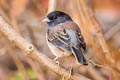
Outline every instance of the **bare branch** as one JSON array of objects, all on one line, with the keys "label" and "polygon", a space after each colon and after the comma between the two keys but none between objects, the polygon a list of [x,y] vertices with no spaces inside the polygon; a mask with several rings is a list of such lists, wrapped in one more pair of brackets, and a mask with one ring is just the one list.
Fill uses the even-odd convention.
[{"label": "bare branch", "polygon": [[49,0],[49,2],[48,13],[54,11],[56,7],[56,1],[58,0]]},{"label": "bare branch", "polygon": [[[120,22],[113,27],[106,33],[105,34],[105,38],[108,40],[112,37],[119,31],[120,31]],[[118,38],[119,38],[119,37],[118,36]]]}]

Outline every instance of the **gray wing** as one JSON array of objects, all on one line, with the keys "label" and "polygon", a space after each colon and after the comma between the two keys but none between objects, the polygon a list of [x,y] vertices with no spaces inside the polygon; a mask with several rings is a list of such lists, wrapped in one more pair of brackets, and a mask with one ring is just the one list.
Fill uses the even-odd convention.
[{"label": "gray wing", "polygon": [[[49,40],[47,41],[51,43],[58,48],[63,49],[61,50],[66,50],[70,51],[71,49],[71,45],[70,47],[71,43],[71,39],[69,35],[66,31],[65,29],[56,30],[55,33],[53,30],[53,32],[48,29],[47,33],[48,37],[47,39]],[[57,32],[56,33],[56,31],[57,31]]]},{"label": "gray wing", "polygon": [[82,35],[80,31],[76,30],[76,36],[79,42],[79,47],[82,48],[85,52],[87,50],[86,45],[86,44]]},{"label": "gray wing", "polygon": [[84,37],[83,39],[81,32],[80,34],[80,31],[77,31],[77,29],[75,34],[78,41],[78,46],[74,47],[73,45],[72,47],[72,51],[78,62],[84,65],[88,65],[86,58],[85,58],[84,54],[86,51],[86,45],[84,41]]}]

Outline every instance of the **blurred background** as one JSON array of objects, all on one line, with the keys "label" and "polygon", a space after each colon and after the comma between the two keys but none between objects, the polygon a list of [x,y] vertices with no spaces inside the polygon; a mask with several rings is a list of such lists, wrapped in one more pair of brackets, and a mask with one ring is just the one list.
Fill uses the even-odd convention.
[{"label": "blurred background", "polygon": [[[80,22],[79,18],[81,18],[80,15],[82,12],[79,7],[81,6],[85,7],[79,2],[84,0],[0,0],[0,14],[6,19],[9,24],[13,25],[13,28],[22,36],[29,42],[31,43],[41,52],[52,59],[54,58],[53,54],[50,52],[46,42],[45,34],[47,25],[44,23],[42,21],[49,12],[56,10],[62,11],[68,13],[79,26]],[[110,69],[101,68],[96,66],[90,65],[87,67],[82,66],[80,67],[75,67],[78,68],[74,70],[74,71],[87,77],[93,80],[120,80],[120,22],[119,24],[120,16],[120,0],[85,0],[85,2],[90,13],[89,16],[95,15],[95,17],[101,26],[100,27],[102,30],[104,36],[107,43],[108,47],[112,53],[112,58],[110,58],[109,57],[109,61],[102,61],[97,60],[97,57],[93,56],[91,53],[92,59],[95,63],[100,64]],[[28,57],[14,44],[10,42],[9,41],[1,32],[0,35],[0,80],[61,80],[61,77],[55,73],[51,71],[45,67],[39,64]],[[95,39],[95,33],[92,29],[88,24],[87,28],[89,28],[91,34]],[[80,26],[84,36],[84,26]],[[60,60],[64,67],[64,60]],[[113,63],[109,62],[110,61],[113,61]],[[97,55],[100,57],[102,56]]]}]

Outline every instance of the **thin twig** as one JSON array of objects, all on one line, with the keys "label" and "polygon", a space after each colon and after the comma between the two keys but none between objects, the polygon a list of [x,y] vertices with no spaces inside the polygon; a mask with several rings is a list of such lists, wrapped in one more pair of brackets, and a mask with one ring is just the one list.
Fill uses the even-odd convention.
[{"label": "thin twig", "polygon": [[[108,55],[110,57],[110,51],[109,50],[105,40],[104,35],[103,35],[101,27],[100,27],[101,25],[99,23],[96,19],[94,15],[92,15],[93,13],[92,14],[89,11],[87,6],[87,3],[85,2],[85,0],[80,0],[81,6],[83,7],[83,11],[86,17],[87,16],[86,19],[88,19],[88,20],[92,25],[91,27],[93,27],[95,34],[97,36],[97,38],[103,50],[104,53],[109,53],[107,55],[105,55],[108,60]],[[83,6],[84,6],[84,7]],[[91,16],[90,16],[91,15]],[[112,59],[112,58],[111,59]]]},{"label": "thin twig", "polygon": [[48,13],[54,11],[56,7],[56,1],[58,0],[49,0],[49,2]]},{"label": "thin twig", "polygon": [[99,46],[99,44],[93,37],[89,29],[90,25],[87,19],[86,18],[84,13],[83,12],[82,7],[80,3],[80,0],[76,0],[78,1],[76,2],[78,7],[78,11],[76,12],[77,14],[79,10],[79,14],[78,15],[79,17],[77,21],[80,21],[78,22],[80,26],[80,28],[82,32],[85,37],[84,36],[85,40],[90,47],[93,51],[93,56],[95,56],[96,60],[97,60],[102,63],[107,64],[106,61],[105,55],[104,55],[102,50]]},{"label": "thin twig", "polygon": [[[119,31],[120,31],[120,22],[114,26],[106,33],[105,32],[105,36],[106,40],[108,40],[112,37]],[[119,37],[118,36],[118,38],[119,38]]]},{"label": "thin twig", "polygon": [[87,69],[92,77],[93,77],[94,80],[108,80],[104,78],[100,73],[96,71],[94,67],[91,65],[89,65]]},{"label": "thin twig", "polygon": [[[31,57],[31,58],[38,62],[47,67],[58,74],[67,78],[69,78],[69,71],[68,71],[65,69],[59,66],[55,63],[49,58],[42,53],[39,52],[33,45],[29,43],[15,31],[11,26],[12,25],[10,25],[6,22],[2,16],[0,16],[0,31],[11,41],[17,45],[15,46],[17,46],[25,53],[27,53],[25,54]],[[75,73],[74,72],[72,76],[71,74],[71,79],[76,80],[91,80],[81,75]]]},{"label": "thin twig", "polygon": [[89,60],[89,64],[90,62],[94,67],[98,67],[101,68],[112,71],[112,69],[99,64],[94,63],[93,61]]},{"label": "thin twig", "polygon": [[[92,50],[97,51],[93,54],[99,53],[97,54],[100,55],[98,58],[100,57],[101,61],[100,62],[106,66],[112,69],[114,68],[111,67],[116,67],[111,63],[114,63],[115,62],[113,58],[112,57],[112,52],[110,53],[108,45],[106,43],[104,36],[100,27],[101,26],[98,22],[92,12],[92,14],[91,14],[88,9],[87,4],[85,1],[86,0],[78,0],[79,5],[77,5],[81,8],[79,8],[81,17],[82,17],[82,20],[80,20],[84,23],[84,27],[81,28],[85,28],[83,29],[88,31],[84,31],[88,33],[90,30],[89,28],[91,28],[95,34],[99,42],[99,43],[96,44],[94,41],[96,41],[90,37],[91,35],[88,34],[87,36],[89,35],[89,38],[87,37],[89,40],[91,38],[90,44],[91,42],[92,44],[92,45],[95,49]],[[112,71],[111,73],[114,75],[117,77],[116,79],[120,76],[116,76],[116,75],[118,74],[113,73],[113,71],[116,72],[113,70]],[[99,45],[101,46],[102,50],[97,48],[100,48]],[[105,54],[101,54],[101,52],[103,53],[107,53]],[[101,57],[104,56],[106,57]],[[103,59],[105,60],[102,60]]]}]

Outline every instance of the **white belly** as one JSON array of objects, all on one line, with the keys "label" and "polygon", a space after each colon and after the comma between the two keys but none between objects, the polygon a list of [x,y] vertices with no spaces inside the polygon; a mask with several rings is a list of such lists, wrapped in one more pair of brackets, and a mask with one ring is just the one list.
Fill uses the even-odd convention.
[{"label": "white belly", "polygon": [[57,57],[66,57],[72,55],[72,52],[70,51],[65,51],[58,48],[57,48],[53,45],[47,41],[48,46],[52,53]]}]

